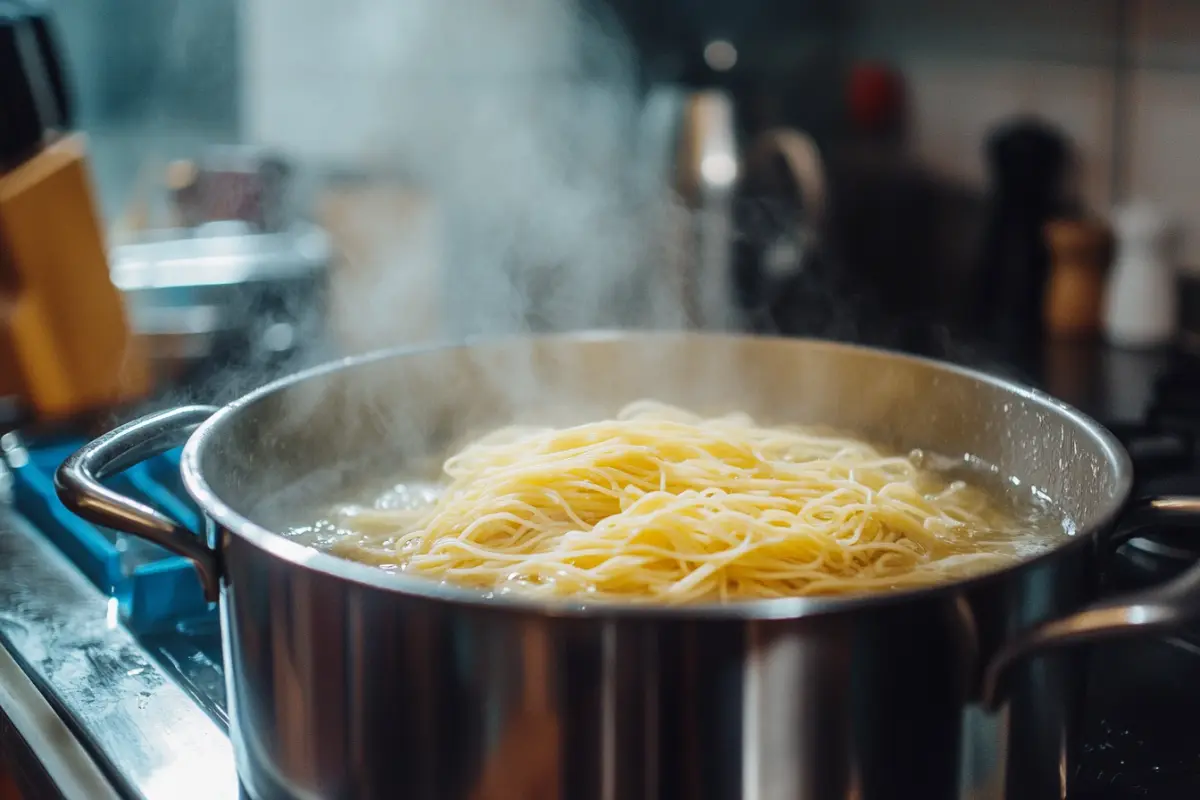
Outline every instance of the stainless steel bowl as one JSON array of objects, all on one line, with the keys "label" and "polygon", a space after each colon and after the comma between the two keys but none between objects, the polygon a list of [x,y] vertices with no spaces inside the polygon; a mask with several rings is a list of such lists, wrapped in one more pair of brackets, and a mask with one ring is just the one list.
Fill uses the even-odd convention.
[{"label": "stainless steel bowl", "polygon": [[[1097,575],[1122,510],[1130,515],[1123,536],[1156,519],[1200,520],[1200,498],[1161,498],[1130,503],[1130,461],[1112,435],[1078,412],[1033,390],[961,368],[891,353],[823,342],[716,335],[626,333],[521,338],[467,346],[385,352],[332,364],[279,381],[223,408],[185,407],[133,422],[88,445],[63,465],[58,477],[63,502],[91,521],[147,538],[191,559],[222,613],[232,732],[240,775],[252,797],[422,798],[655,798],[1020,798],[1064,796],[1080,707],[1082,649],[1058,646],[1167,628],[1195,618],[1200,607],[1200,568],[1146,595],[1097,602]],[[818,423],[849,430],[887,446],[978,456],[1011,477],[1046,491],[1077,523],[1078,533],[1051,552],[999,573],[930,589],[845,598],[802,598],[682,608],[542,603],[447,587],[336,558],[281,536],[291,517],[417,467],[464,437],[509,421],[593,419],[644,396],[708,411],[744,410],[767,422]],[[185,440],[182,478],[208,517],[206,538],[102,486],[98,480]]]}]

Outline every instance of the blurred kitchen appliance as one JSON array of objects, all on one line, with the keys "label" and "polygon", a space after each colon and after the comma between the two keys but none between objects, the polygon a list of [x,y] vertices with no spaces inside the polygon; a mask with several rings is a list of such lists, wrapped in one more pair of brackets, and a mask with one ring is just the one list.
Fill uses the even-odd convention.
[{"label": "blurred kitchen appliance", "polygon": [[262,148],[247,146],[219,146],[208,148],[199,159],[177,161],[168,166],[167,181],[180,227],[196,227],[208,222],[238,220],[260,232],[276,232],[286,225],[295,210],[290,207],[292,167],[281,155]]},{"label": "blurred kitchen appliance", "polygon": [[[781,296],[793,315],[827,318],[831,312],[829,278],[822,248],[828,200],[826,171],[819,148],[807,133],[790,127],[772,128],[747,141],[740,140],[733,97],[722,89],[669,89],[658,87],[651,98],[676,97],[672,184],[687,214],[678,239],[667,251],[673,254],[685,324],[702,329],[776,327]],[[798,281],[818,296],[819,311],[793,291]]]},{"label": "blurred kitchen appliance", "polygon": [[98,210],[94,201],[83,138],[66,134],[73,122],[64,72],[47,7],[7,0],[0,4],[0,395],[17,408],[17,417],[57,421],[139,399],[149,388],[144,356],[131,334],[120,296],[109,277]]},{"label": "blurred kitchen appliance", "polygon": [[245,145],[209,146],[192,159],[173,161],[147,179],[126,213],[120,242],[110,250],[112,280],[122,293],[134,330],[149,355],[157,383],[204,394],[215,387],[204,385],[219,375],[228,383],[235,369],[239,387],[269,379],[277,367],[294,362],[306,351],[325,345],[328,285],[334,245],[325,229],[306,220],[294,189],[294,167],[284,155],[273,150]]},{"label": "blurred kitchen appliance", "polygon": [[305,347],[320,342],[325,320],[327,286],[333,251],[326,231],[308,222],[295,221],[279,232],[255,232],[241,222],[207,223],[194,229],[158,231],[141,241],[116,247],[111,251],[112,279],[123,294],[134,331],[145,342],[157,379],[193,384],[210,371],[240,368],[267,377],[269,370],[300,355]]},{"label": "blurred kitchen appliance", "polygon": [[802,132],[785,128],[764,132],[747,150],[736,215],[735,270],[738,303],[745,311],[750,329],[794,333],[830,333],[835,313],[831,303],[834,279],[822,247],[826,218],[827,194],[825,167],[820,153],[812,139]]},{"label": "blurred kitchen appliance", "polygon": [[[824,59],[822,47],[807,41],[795,47],[806,56],[793,63],[763,60],[762,52],[738,46],[771,35],[758,24],[765,18],[789,25],[820,10],[813,6],[798,16],[762,2],[733,15],[744,39],[715,24],[708,26],[713,38],[696,45],[696,64],[678,90],[689,95],[720,97],[729,110],[737,176],[727,199],[710,207],[729,229],[723,246],[729,257],[734,326],[755,330],[857,341],[945,356],[948,322],[961,303],[965,256],[958,220],[964,203],[955,191],[906,153],[906,91],[901,73],[887,64]],[[693,259],[694,278],[718,285],[703,266]],[[699,3],[692,10],[700,16],[721,4]],[[690,151],[681,148],[675,158],[686,164]],[[659,61],[646,57],[648,75]],[[686,49],[678,38],[674,45],[682,58]],[[717,227],[697,216],[697,226]],[[654,38],[641,45],[654,53]]]},{"label": "blurred kitchen appliance", "polygon": [[[680,249],[689,273],[684,285],[699,285],[710,309],[720,293],[727,309],[724,326],[780,330],[778,316],[809,317],[808,311],[780,306],[807,305],[803,297],[827,293],[829,264],[824,261],[826,178],[823,152],[838,136],[845,105],[840,95],[843,64],[837,55],[843,13],[835,2],[789,3],[782,0],[754,0],[738,4],[709,0],[678,0],[649,4],[628,0],[586,0],[613,13],[632,42],[642,76],[652,96],[672,86],[684,98],[675,164],[676,190],[691,213],[693,239]],[[710,327],[710,319],[693,311],[696,290],[687,299],[690,320]],[[813,206],[813,186],[820,185],[821,209]],[[705,152],[693,143],[701,139],[717,151]],[[797,149],[786,144],[799,138],[805,142]],[[798,160],[789,153],[804,152]],[[820,29],[820,37],[806,35]]]},{"label": "blurred kitchen appliance", "polygon": [[741,170],[732,97],[718,89],[687,92],[682,97],[675,166],[675,187],[690,215],[684,227],[684,238],[676,249],[685,270],[682,285],[682,305],[688,325],[708,330],[725,329],[734,323],[731,283],[734,233],[733,206],[735,191]]}]

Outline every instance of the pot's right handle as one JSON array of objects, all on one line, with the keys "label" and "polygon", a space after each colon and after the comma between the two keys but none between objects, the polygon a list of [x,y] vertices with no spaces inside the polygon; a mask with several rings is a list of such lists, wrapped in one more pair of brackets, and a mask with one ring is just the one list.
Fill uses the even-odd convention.
[{"label": "pot's right handle", "polygon": [[[1006,682],[1011,669],[1022,660],[1047,650],[1101,640],[1173,630],[1200,619],[1200,562],[1164,585],[1100,601],[1065,617],[1042,623],[1006,644],[989,663],[984,675],[983,704],[989,710],[995,710],[1004,703]],[[1200,497],[1155,497],[1140,502],[1118,538],[1107,544],[1110,549],[1143,533],[1149,527],[1166,523],[1200,528]]]},{"label": "pot's right handle", "polygon": [[194,431],[218,409],[211,406],[187,406],[154,413],[125,424],[87,444],[67,459],[56,472],[55,482],[59,498],[68,509],[87,521],[145,539],[193,562],[199,574],[206,599],[215,602],[219,593],[219,566],[216,552],[207,546],[201,536],[154,509],[104,486],[100,481],[140,462],[184,444]]}]

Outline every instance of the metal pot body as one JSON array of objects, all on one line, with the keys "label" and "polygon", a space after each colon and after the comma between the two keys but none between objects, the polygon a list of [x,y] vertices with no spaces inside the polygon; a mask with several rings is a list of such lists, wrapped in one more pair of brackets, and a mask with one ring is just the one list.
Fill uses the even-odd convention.
[{"label": "metal pot body", "polygon": [[[1029,389],[936,362],[830,343],[735,336],[623,334],[549,337],[377,355],[325,367],[273,384],[221,410],[193,431],[210,410],[189,409],[133,424],[87,447],[60,471],[60,493],[79,513],[165,544],[194,559],[221,606],[232,733],[241,778],[252,797],[437,799],[546,798],[556,800],[731,800],[735,798],[1018,798],[1064,796],[1082,698],[1082,649],[1023,657],[1053,640],[1138,630],[1134,616],[1091,630],[1095,615],[1075,613],[1096,599],[1099,553],[1130,488],[1129,460],[1110,435],[1079,413]],[[556,606],[485,597],[334,558],[277,535],[291,521],[372,484],[382,486],[498,423],[593,419],[644,396],[707,411],[745,410],[765,422],[829,425],[889,446],[977,456],[1011,478],[1049,493],[1079,527],[1058,549],[1013,569],[933,590],[841,599],[802,599],[684,609]],[[159,515],[131,508],[92,480],[186,436],[184,481],[210,518],[207,546]]]},{"label": "metal pot body", "polygon": [[1016,798],[1062,796],[1080,702],[1079,653],[1029,661],[1003,712],[989,715],[972,702],[977,646],[971,618],[989,617],[999,629],[1068,612],[1091,598],[1090,561],[1081,550],[978,592],[884,605],[846,615],[793,620],[656,620],[556,617],[450,604],[387,592],[299,568],[217,528],[225,540],[226,583],[222,603],[232,729],[240,775],[254,798],[384,798],[404,786],[405,798],[510,798],[691,800],[869,798]]}]

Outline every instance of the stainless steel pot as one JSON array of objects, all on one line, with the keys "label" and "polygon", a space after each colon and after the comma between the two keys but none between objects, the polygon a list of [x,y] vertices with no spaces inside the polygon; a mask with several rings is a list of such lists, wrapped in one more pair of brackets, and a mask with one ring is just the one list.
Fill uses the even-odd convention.
[{"label": "stainless steel pot", "polygon": [[[144,537],[193,560],[210,597],[221,602],[232,735],[240,774],[252,797],[621,799],[830,798],[1038,798],[1064,795],[1080,703],[1082,649],[1059,646],[1180,625],[1200,610],[1200,568],[1148,594],[1096,603],[1096,573],[1130,494],[1131,464],[1114,437],[1075,410],[1032,390],[956,367],[879,351],[821,342],[715,335],[629,333],[517,339],[469,346],[385,352],[321,367],[267,386],[220,410],[187,406],[130,423],[86,446],[63,465],[57,478],[64,503],[94,522]],[[573,421],[605,413],[644,395],[708,411],[743,409],[768,422],[823,423],[854,431],[888,446],[977,455],[1009,476],[1048,492],[1077,523],[1079,533],[1052,552],[1001,573],[942,587],[854,598],[796,599],[679,608],[546,605],[422,582],[320,553],[275,533],[309,509],[428,463],[464,437],[512,420]],[[206,538],[101,485],[102,478],[185,441],[182,478],[209,518]],[[1200,498],[1158,498],[1132,508],[1138,525],[1165,517],[1200,520]]]}]

